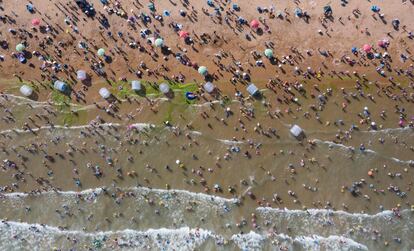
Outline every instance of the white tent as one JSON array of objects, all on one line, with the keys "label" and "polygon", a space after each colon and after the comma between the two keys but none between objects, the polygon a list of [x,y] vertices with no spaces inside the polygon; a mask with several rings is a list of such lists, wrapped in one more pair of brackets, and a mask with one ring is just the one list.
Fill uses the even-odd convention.
[{"label": "white tent", "polygon": [[140,91],[142,87],[141,86],[141,81],[135,80],[131,82],[131,89],[135,91]]},{"label": "white tent", "polygon": [[62,92],[65,92],[67,89],[67,84],[65,82],[58,80],[57,79],[54,83],[54,88]]},{"label": "white tent", "polygon": [[247,88],[248,93],[253,96],[258,94],[259,90],[253,83],[250,83]]},{"label": "white tent", "polygon": [[213,92],[215,88],[214,84],[213,84],[210,82],[206,82],[204,85],[204,87],[205,91],[209,93]]},{"label": "white tent", "polygon": [[169,85],[165,83],[161,83],[159,86],[160,91],[164,94],[165,94],[169,93],[170,89]]},{"label": "white tent", "polygon": [[21,94],[27,97],[31,96],[33,92],[33,90],[30,86],[26,85],[22,85],[20,89]]},{"label": "white tent", "polygon": [[295,137],[298,138],[304,135],[304,132],[302,128],[297,125],[293,125],[290,129],[290,133]]},{"label": "white tent", "polygon": [[86,80],[87,76],[87,73],[83,70],[78,70],[77,73],[77,79],[82,81]]},{"label": "white tent", "polygon": [[106,88],[102,88],[99,90],[99,94],[100,94],[102,98],[107,99],[111,96],[111,95],[110,91]]}]

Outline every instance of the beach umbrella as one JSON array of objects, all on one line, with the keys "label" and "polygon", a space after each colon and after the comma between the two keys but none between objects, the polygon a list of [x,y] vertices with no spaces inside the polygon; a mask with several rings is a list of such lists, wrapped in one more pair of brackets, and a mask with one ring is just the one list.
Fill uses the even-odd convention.
[{"label": "beach umbrella", "polygon": [[164,10],[163,13],[164,16],[169,17],[170,16],[170,12],[168,10]]},{"label": "beach umbrella", "polygon": [[351,53],[357,53],[358,51],[359,50],[355,47],[352,47],[351,51],[353,52]]},{"label": "beach umbrella", "polygon": [[387,39],[381,39],[383,40],[379,40],[377,44],[379,44],[377,45],[384,48],[387,47],[389,44],[389,40]]},{"label": "beach umbrella", "polygon": [[332,7],[329,5],[327,5],[323,7],[324,13],[326,15],[331,15],[333,11],[332,12]]},{"label": "beach umbrella", "polygon": [[29,11],[31,13],[35,12],[34,11],[34,6],[31,4],[27,4],[26,7],[27,11]]},{"label": "beach umbrella", "polygon": [[41,19],[35,18],[34,18],[31,22],[33,26],[39,26],[41,21],[39,20]]},{"label": "beach umbrella", "polygon": [[97,54],[102,57],[105,55],[105,49],[101,48],[97,51]]},{"label": "beach umbrella", "polygon": [[200,66],[198,69],[199,74],[203,75],[203,76],[207,75],[207,68],[204,66]]},{"label": "beach umbrella", "polygon": [[256,29],[258,28],[260,24],[258,20],[255,19],[251,21],[250,26],[251,28]]},{"label": "beach umbrella", "polygon": [[179,34],[180,37],[185,39],[186,38],[190,35],[189,34],[187,31],[180,31]]},{"label": "beach umbrella", "polygon": [[371,10],[374,12],[379,12],[380,10],[380,8],[378,6],[374,5],[372,7],[371,5]]},{"label": "beach umbrella", "polygon": [[363,50],[367,53],[369,53],[371,51],[372,47],[372,46],[368,44],[364,44],[366,45],[363,45]]},{"label": "beach umbrella", "polygon": [[302,17],[303,13],[301,9],[299,8],[297,8],[294,10],[295,16],[300,17]]},{"label": "beach umbrella", "polygon": [[157,38],[154,43],[156,47],[162,47],[164,44],[164,40],[160,38]]},{"label": "beach umbrella", "polygon": [[264,52],[264,53],[267,58],[272,58],[273,56],[273,50],[269,49],[266,49]]},{"label": "beach umbrella", "polygon": [[148,4],[148,9],[149,7],[150,11],[155,11],[155,7],[154,2],[153,4],[152,2]]},{"label": "beach umbrella", "polygon": [[21,52],[25,50],[27,48],[21,43],[20,43],[16,45],[16,51]]}]

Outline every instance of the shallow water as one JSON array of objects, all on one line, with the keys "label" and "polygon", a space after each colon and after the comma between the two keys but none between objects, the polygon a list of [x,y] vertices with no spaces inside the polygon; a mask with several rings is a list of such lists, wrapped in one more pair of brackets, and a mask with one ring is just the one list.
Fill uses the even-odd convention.
[{"label": "shallow water", "polygon": [[[189,249],[256,250],[284,248],[288,250],[381,250],[387,247],[393,250],[408,250],[414,246],[410,230],[413,226],[411,207],[414,198],[412,193],[413,151],[414,133],[411,127],[397,127],[399,114],[394,113],[396,102],[376,95],[377,105],[367,100],[352,100],[345,113],[341,109],[342,95],[335,92],[317,112],[310,110],[309,105],[318,103],[316,99],[306,98],[298,105],[275,102],[274,94],[265,91],[265,100],[273,104],[264,106],[262,101],[246,100],[242,108],[241,102],[187,105],[161,99],[156,101],[156,113],[150,112],[144,100],[121,103],[118,108],[121,117],[113,116],[94,106],[72,108],[81,112],[77,115],[48,103],[34,103],[11,96],[0,102],[11,109],[15,121],[0,122],[1,158],[16,163],[16,167],[9,166],[4,161],[0,178],[3,194],[0,207],[0,217],[6,220],[1,223],[1,245],[8,249],[30,250],[34,246],[39,250],[55,246],[65,249],[72,247],[108,250],[118,246],[127,249]],[[371,117],[381,128],[373,129],[358,123],[363,106],[369,106]],[[298,141],[288,133],[291,124],[298,124],[305,130],[306,140]],[[358,196],[353,196],[348,190],[354,182],[360,182]],[[413,110],[413,103],[402,103],[410,117]],[[255,109],[254,118],[242,114],[247,108]],[[397,207],[401,209],[401,219],[388,210]],[[226,117],[224,107],[230,107],[233,114]],[[378,116],[383,109],[387,112],[385,119]],[[304,111],[310,111],[311,118],[303,118]],[[89,123],[99,115],[102,121]],[[352,124],[358,125],[360,129],[350,130]],[[169,127],[162,123],[167,119],[171,122]],[[208,118],[202,118],[202,112],[208,113]],[[333,125],[339,118],[344,122]],[[3,109],[1,115],[11,114]],[[321,118],[319,123],[315,118],[316,114]],[[287,107],[297,107],[288,112]],[[373,176],[367,174],[372,168]],[[362,143],[366,150],[359,149]],[[32,107],[28,112],[28,102]],[[270,208],[290,208],[285,210]]]}]

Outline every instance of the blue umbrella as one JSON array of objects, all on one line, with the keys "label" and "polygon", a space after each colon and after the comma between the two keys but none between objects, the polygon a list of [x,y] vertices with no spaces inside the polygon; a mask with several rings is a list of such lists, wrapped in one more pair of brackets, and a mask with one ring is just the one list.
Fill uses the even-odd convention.
[{"label": "blue umbrella", "polygon": [[379,12],[380,10],[380,8],[378,6],[374,5],[371,7],[371,10],[374,12]]},{"label": "blue umbrella", "polygon": [[164,16],[169,17],[170,16],[170,12],[168,10],[164,10],[163,13]]},{"label": "blue umbrella", "polygon": [[297,17],[301,17],[303,13],[301,9],[300,8],[296,8],[294,12]]},{"label": "blue umbrella", "polygon": [[352,47],[351,51],[352,49],[352,53],[357,53],[358,49],[356,47]]}]

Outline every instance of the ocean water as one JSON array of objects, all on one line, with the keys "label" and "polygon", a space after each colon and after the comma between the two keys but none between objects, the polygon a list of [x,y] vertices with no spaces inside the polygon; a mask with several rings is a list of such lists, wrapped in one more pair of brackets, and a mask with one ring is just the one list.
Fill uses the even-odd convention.
[{"label": "ocean water", "polygon": [[[266,249],[303,250],[380,250],[384,248],[383,241],[389,241],[389,248],[396,250],[408,250],[412,246],[413,212],[404,209],[398,217],[391,210],[375,214],[363,214],[321,209],[295,210],[258,207],[254,212],[262,227],[244,232],[240,229],[234,227],[226,229],[212,218],[220,218],[219,222],[231,222],[242,211],[236,200],[178,190],[170,190],[139,188],[131,188],[121,192],[131,193],[119,206],[126,215],[131,208],[130,199],[134,209],[138,208],[143,217],[147,220],[138,217],[139,225],[125,223],[111,225],[112,230],[88,231],[81,226],[100,224],[94,220],[87,221],[82,220],[82,212],[94,212],[96,218],[109,207],[105,198],[111,195],[112,189],[96,189],[77,192],[50,192],[36,195],[16,194],[7,194],[2,200],[2,209],[12,207],[17,211],[30,205],[32,212],[28,213],[26,219],[33,223],[4,220],[0,223],[1,245],[7,250],[40,250],[58,248],[68,249],[72,247],[76,249],[90,248],[94,250],[106,250],[116,248],[122,248],[128,250],[146,249],[169,250],[191,250],[205,248],[211,248],[219,250],[262,250]],[[73,216],[67,216],[70,220],[70,227],[61,226],[62,221],[54,221],[52,207],[56,205],[65,205],[68,211],[73,211]],[[162,209],[160,214],[150,213],[154,206],[144,202],[146,198],[150,198]],[[45,216],[36,218],[36,207],[41,207]],[[182,206],[190,203],[196,206],[189,212]],[[83,208],[78,213],[74,213],[74,208]],[[200,217],[205,219],[202,223],[198,222]],[[34,223],[47,221],[49,224]],[[44,207],[45,202],[51,207]],[[121,189],[114,189],[120,193]],[[399,243],[398,238],[404,240]]]}]

